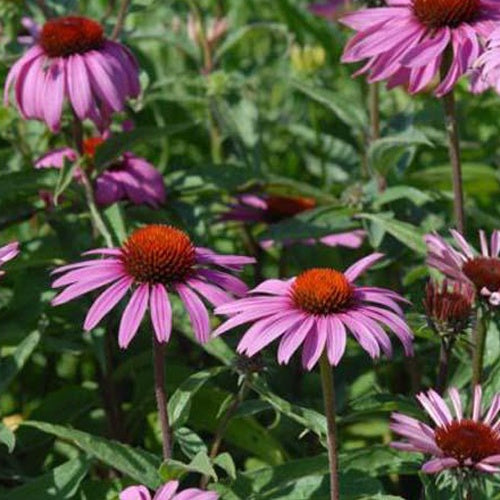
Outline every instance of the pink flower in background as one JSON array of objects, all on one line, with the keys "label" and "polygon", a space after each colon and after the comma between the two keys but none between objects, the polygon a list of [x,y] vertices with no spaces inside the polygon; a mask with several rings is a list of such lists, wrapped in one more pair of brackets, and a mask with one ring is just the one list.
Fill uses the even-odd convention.
[{"label": "pink flower in background", "polygon": [[323,17],[329,20],[334,20],[339,13],[346,4],[346,0],[331,0],[327,2],[317,3],[310,4],[307,9],[312,13],[318,16]]},{"label": "pink flower in background", "polygon": [[197,488],[192,488],[186,489],[179,493],[177,493],[179,485],[179,481],[170,481],[159,489],[153,497],[151,495],[149,491],[146,487],[141,485],[137,486],[130,486],[121,492],[119,498],[121,500],[218,500],[219,496],[217,493],[204,491]]},{"label": "pink flower in background", "polygon": [[228,271],[240,271],[244,265],[253,263],[254,259],[242,256],[219,255],[206,248],[196,247],[186,233],[173,227],[164,225],[148,225],[133,232],[121,248],[91,250],[84,255],[101,255],[105,258],[92,259],[60,267],[53,272],[62,275],[52,283],[54,288],[66,287],[52,301],[53,306],[60,305],[105,286],[106,290],[99,295],[87,313],[84,325],[86,331],[93,329],[118,303],[131,289],[132,295],[121,318],[118,337],[120,348],[126,348],[134,338],[149,306],[152,325],[158,341],[165,343],[169,341],[172,325],[172,312],[169,294],[177,294],[186,308],[197,340],[202,343],[209,341],[210,325],[208,312],[200,296],[216,307],[232,300],[231,294],[240,296],[246,293],[247,287],[243,282]]},{"label": "pink flower in background", "polygon": [[392,442],[391,446],[402,451],[417,452],[433,456],[422,467],[423,471],[430,474],[438,473],[445,469],[458,468],[470,468],[481,472],[492,473],[500,473],[500,422],[497,417],[500,407],[500,393],[494,396],[490,408],[482,417],[481,405],[482,391],[480,386],[475,387],[472,414],[472,418],[464,418],[461,400],[457,389],[452,388],[448,391],[453,407],[455,416],[453,416],[444,400],[437,392],[430,390],[426,394],[422,392],[416,397],[436,426],[432,427],[414,418],[398,413],[393,413],[391,427],[392,431],[406,438],[406,442]]},{"label": "pink flower in background", "polygon": [[404,298],[392,291],[383,288],[356,286],[354,281],[384,255],[373,254],[355,263],[343,273],[332,269],[311,269],[290,280],[267,280],[250,292],[247,297],[217,307],[215,313],[231,316],[213,334],[219,335],[245,323],[253,323],[238,345],[238,351],[251,357],[275,340],[281,337],[278,353],[278,363],[287,363],[298,348],[302,345],[302,365],[311,371],[325,349],[330,363],[335,366],[340,362],[346,347],[347,332],[350,331],[361,346],[373,358],[380,357],[381,351],[389,357],[392,353],[391,341],[383,326],[393,331],[401,341],[407,355],[413,355],[412,334],[404,320],[403,312],[397,302],[405,302]]},{"label": "pink flower in background", "polygon": [[20,251],[18,242],[12,242],[0,248],[0,278],[6,273],[1,268],[4,264],[13,259],[18,255]]},{"label": "pink flower in background", "polygon": [[91,119],[100,129],[107,125],[111,113],[122,111],[128,98],[138,97],[140,90],[137,61],[125,46],[105,38],[103,28],[96,22],[90,19],[72,16],[52,19],[45,23],[35,44],[12,66],[7,77],[4,92],[4,104],[8,105],[10,88],[14,86],[16,103],[24,119],[43,120],[52,131],[59,131],[64,102],[68,101],[73,111],[80,120]]},{"label": "pink flower in background", "polygon": [[474,93],[480,93],[492,87],[497,93],[500,93],[500,28],[494,31],[489,38],[486,44],[486,49],[476,62],[473,74],[471,87]]},{"label": "pink flower in background", "polygon": [[443,64],[443,59],[446,53],[450,53],[450,62],[445,73],[434,92],[436,96],[442,96],[452,90],[459,78],[470,70],[483,50],[483,42],[500,23],[500,3],[490,0],[387,0],[388,7],[363,9],[348,14],[341,19],[342,23],[357,31],[356,35],[348,42],[341,61],[349,63],[367,60],[365,64],[356,74],[367,73],[369,83],[387,79],[389,88],[405,84],[411,93],[420,92],[438,77]]},{"label": "pink flower in background", "polygon": [[[260,223],[271,224],[282,221],[316,207],[317,203],[313,198],[301,197],[246,194],[245,194],[237,197],[236,202],[229,206],[229,210],[219,218],[223,221],[236,221],[246,223]],[[362,230],[354,230],[332,234],[318,238],[306,238],[299,241],[304,244],[312,244],[319,242],[331,247],[340,246],[351,248],[359,248],[363,243],[366,233]],[[263,248],[268,248],[274,245],[275,241],[263,239],[260,243]],[[286,246],[295,242],[291,239],[283,242]]]},{"label": "pink flower in background", "polygon": [[[144,159],[136,156],[129,152],[125,152],[120,158],[97,177],[94,186],[96,201],[100,206],[106,206],[124,200],[128,200],[135,204],[146,204],[156,208],[166,202],[166,192],[162,175],[149,163]],[[78,155],[75,150],[66,147],[51,151],[40,158],[35,164],[35,168],[62,168],[65,160],[72,162],[77,161]],[[84,152],[91,160],[94,156],[96,148],[105,141],[97,136],[84,141]],[[79,179],[78,169],[75,173],[75,179]]]},{"label": "pink flower in background", "polygon": [[438,270],[448,277],[458,282],[467,283],[473,286],[481,296],[485,298],[493,306],[500,306],[500,231],[494,231],[489,245],[484,231],[480,231],[481,255],[466,240],[462,235],[455,230],[451,231],[457,250],[436,233],[425,236],[428,252],[427,262],[430,266]]},{"label": "pink flower in background", "polygon": [[17,37],[17,41],[22,45],[30,47],[37,43],[39,39],[40,35],[40,26],[31,18],[26,16],[21,19],[21,23],[23,27],[24,32]]},{"label": "pink flower in background", "polygon": [[[212,19],[208,26],[205,34],[207,42],[211,47],[215,46],[220,39],[225,35],[229,28],[229,23],[226,17]],[[196,44],[201,46],[200,34],[199,31],[202,27],[192,14],[189,14],[187,20],[187,33],[190,40]]]}]

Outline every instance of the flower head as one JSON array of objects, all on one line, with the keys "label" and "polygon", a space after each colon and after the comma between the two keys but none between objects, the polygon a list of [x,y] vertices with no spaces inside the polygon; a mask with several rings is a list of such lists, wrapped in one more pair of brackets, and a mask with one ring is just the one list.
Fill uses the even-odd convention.
[{"label": "flower head", "polygon": [[[313,198],[306,197],[246,194],[237,197],[236,202],[230,205],[229,210],[220,217],[222,221],[237,221],[247,223],[260,223],[271,224],[280,222],[317,207],[317,201]],[[352,248],[359,248],[362,244],[366,234],[363,230],[353,230],[345,232],[331,234],[317,239],[309,238],[300,241],[304,244],[312,244],[318,241],[330,247],[341,246]],[[273,240],[265,240],[260,243],[265,249],[275,244]],[[291,239],[284,242],[284,244],[291,244],[295,241]]]},{"label": "flower head", "polygon": [[343,62],[367,61],[358,74],[368,73],[368,82],[387,80],[389,88],[401,85],[407,85],[410,92],[416,93],[421,91],[434,81],[442,69],[444,74],[435,90],[436,96],[442,96],[452,90],[456,83],[473,65],[482,51],[485,39],[500,23],[500,6],[489,0],[387,0],[388,7],[365,9],[347,14],[340,21],[358,32],[347,45],[343,57]]},{"label": "flower head", "polygon": [[[15,258],[19,253],[19,242],[13,242],[0,248],[0,268],[6,263],[11,260]],[[6,273],[0,269],[0,278]]]},{"label": "flower head", "polygon": [[100,24],[93,20],[83,17],[72,16],[50,19],[44,24],[34,44],[11,68],[7,77],[4,93],[4,104],[8,105],[10,89],[13,85],[15,92],[15,101],[24,119],[44,120],[52,131],[59,131],[64,103],[66,99],[79,120],[90,119],[101,129],[108,123],[111,113],[123,111],[126,99],[138,96],[140,91],[137,62],[131,52],[123,45],[107,39]]},{"label": "flower head", "polygon": [[160,225],[149,225],[134,231],[120,248],[92,250],[83,255],[101,254],[104,258],[87,260],[58,268],[53,273],[62,275],[53,282],[53,288],[66,287],[52,301],[52,305],[60,305],[102,287],[107,287],[96,299],[87,314],[84,325],[85,330],[91,330],[111,311],[130,290],[132,295],[122,315],[118,334],[120,347],[126,348],[134,337],[149,306],[152,325],[158,341],[165,343],[169,341],[172,325],[172,313],[169,294],[178,294],[187,311],[197,340],[203,343],[209,341],[210,325],[208,312],[200,296],[216,307],[232,300],[230,293],[240,297],[247,291],[246,285],[229,272],[241,270],[244,265],[254,263],[252,258],[230,255],[219,255],[206,248],[196,247],[186,233],[172,226]]},{"label": "flower head", "polygon": [[119,499],[122,500],[218,500],[219,496],[217,493],[204,491],[196,488],[190,488],[178,493],[177,492],[179,485],[179,481],[169,481],[157,491],[153,498],[146,487],[141,485],[128,487],[120,493]]},{"label": "flower head", "polygon": [[406,451],[429,454],[433,457],[423,465],[422,470],[427,473],[438,473],[445,469],[463,468],[490,473],[500,472],[498,465],[500,461],[500,421],[496,418],[500,409],[500,393],[495,395],[489,408],[482,418],[481,405],[482,391],[480,386],[476,386],[474,394],[472,418],[464,418],[461,400],[457,389],[453,388],[448,391],[454,409],[455,417],[450,411],[448,406],[440,395],[433,390],[429,390],[426,394],[422,392],[416,397],[432,420],[435,426],[434,428],[414,418],[398,413],[393,413],[391,427],[394,432],[406,438],[406,442],[395,442],[390,445],[395,448]]},{"label": "flower head", "polygon": [[250,292],[248,296],[216,308],[216,313],[231,316],[213,333],[218,335],[245,323],[254,323],[239,342],[238,351],[252,357],[273,341],[281,337],[278,353],[278,362],[287,363],[298,348],[303,344],[302,357],[303,366],[308,370],[312,369],[325,349],[331,364],[336,366],[343,356],[346,345],[347,331],[351,332],[360,345],[373,358],[380,357],[381,351],[389,357],[392,353],[391,342],[383,326],[393,331],[402,342],[407,356],[413,353],[412,341],[413,336],[403,317],[403,313],[398,303],[406,300],[394,292],[383,288],[357,286],[354,282],[361,274],[381,258],[383,254],[373,254],[357,262],[343,272],[332,269],[311,269],[290,280],[267,280]]},{"label": "flower head", "polygon": [[[96,202],[103,207],[124,200],[128,200],[134,204],[146,204],[156,208],[166,202],[166,191],[162,175],[148,162],[144,159],[136,156],[130,152],[126,152],[96,178],[94,187]],[[36,161],[35,168],[63,168],[65,160],[72,162],[77,162],[79,154],[71,148],[64,147],[48,152]],[[104,139],[100,137],[90,137],[83,142],[84,153],[92,163],[97,147],[103,143]],[[80,173],[76,169],[75,176],[76,180],[80,179]]]},{"label": "flower head", "polygon": [[444,280],[441,285],[431,281],[428,282],[424,299],[424,305],[427,317],[431,327],[441,335],[445,337],[454,336],[461,333],[466,329],[470,322],[472,314],[475,295],[474,289],[468,283],[455,283],[450,287],[448,282]]},{"label": "flower head", "polygon": [[428,252],[427,262],[430,266],[435,268],[453,280],[471,284],[483,298],[487,299],[490,305],[495,306],[500,305],[500,231],[494,231],[489,245],[484,231],[480,231],[481,254],[477,253],[461,234],[452,229],[451,233],[458,249],[456,249],[446,242],[443,238],[436,234],[426,235],[426,241]]}]

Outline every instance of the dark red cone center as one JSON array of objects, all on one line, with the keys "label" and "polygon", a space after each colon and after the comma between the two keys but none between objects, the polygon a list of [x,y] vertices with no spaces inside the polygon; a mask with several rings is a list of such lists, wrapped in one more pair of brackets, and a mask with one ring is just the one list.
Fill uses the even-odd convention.
[{"label": "dark red cone center", "polygon": [[480,0],[414,0],[413,8],[416,16],[423,23],[431,28],[452,27],[456,27],[462,23],[474,21],[480,12]]},{"label": "dark red cone center", "polygon": [[479,292],[485,287],[490,291],[493,292],[500,290],[500,259],[496,258],[483,257],[479,257],[468,261],[463,266],[463,272],[471,281],[476,287]]}]

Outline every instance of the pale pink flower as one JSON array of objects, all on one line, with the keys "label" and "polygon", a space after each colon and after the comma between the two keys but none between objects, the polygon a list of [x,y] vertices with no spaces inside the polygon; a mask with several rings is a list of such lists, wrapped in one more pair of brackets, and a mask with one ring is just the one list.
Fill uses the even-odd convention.
[{"label": "pale pink flower", "polygon": [[399,450],[410,452],[419,452],[432,457],[423,464],[422,470],[427,473],[434,474],[446,469],[461,468],[474,469],[481,472],[492,473],[500,473],[500,421],[497,417],[500,407],[500,393],[495,395],[488,410],[483,413],[481,407],[482,391],[480,386],[476,386],[472,406],[472,418],[465,418],[458,390],[452,387],[448,392],[455,412],[453,416],[448,406],[441,396],[433,390],[417,395],[418,400],[433,422],[433,427],[414,418],[400,413],[392,413],[391,430],[407,439],[403,442],[394,442],[390,445]]},{"label": "pale pink flower", "polygon": [[485,298],[492,306],[500,306],[500,231],[496,230],[492,233],[490,245],[484,231],[479,232],[480,237],[481,253],[477,252],[458,231],[451,230],[455,244],[455,248],[437,234],[430,234],[425,236],[428,252],[427,262],[430,266],[438,270],[454,281],[471,284],[481,296]]},{"label": "pale pink flower", "polygon": [[340,362],[345,350],[348,330],[372,358],[378,358],[382,352],[389,357],[392,353],[391,341],[383,327],[391,329],[402,342],[406,355],[413,355],[412,334],[404,319],[403,311],[397,302],[405,302],[404,298],[392,291],[384,288],[358,286],[354,284],[357,278],[384,255],[376,253],[362,259],[342,273],[333,269],[311,269],[290,280],[267,280],[251,291],[247,297],[217,307],[215,313],[231,316],[213,334],[219,335],[246,323],[253,323],[238,345],[238,352],[252,357],[276,339],[281,338],[278,351],[278,363],[287,363],[302,344],[302,364],[308,371],[313,368],[325,349],[330,363],[335,366]]},{"label": "pale pink flower", "polygon": [[132,290],[131,296],[121,318],[118,336],[120,348],[126,348],[135,336],[148,308],[156,337],[159,342],[165,343],[169,341],[172,327],[172,311],[169,294],[178,294],[187,311],[197,340],[202,343],[209,341],[210,323],[208,311],[200,296],[216,307],[232,300],[231,293],[239,297],[247,292],[247,286],[230,272],[241,270],[244,265],[253,263],[254,259],[248,257],[231,255],[219,255],[209,249],[195,246],[186,233],[171,226],[159,225],[148,225],[133,232],[120,248],[90,250],[83,255],[100,255],[104,258],[91,259],[57,268],[53,273],[62,275],[53,282],[53,288],[65,288],[51,301],[54,306],[60,305],[100,288],[107,287],[93,303],[88,312],[84,324],[84,330],[91,330]]},{"label": "pale pink flower", "polygon": [[181,492],[177,492],[179,485],[178,481],[173,480],[168,482],[156,492],[156,494],[152,497],[149,491],[146,487],[141,485],[128,487],[120,493],[119,500],[218,500],[219,496],[217,493],[205,491],[197,488],[190,488],[186,489]]},{"label": "pale pink flower", "polygon": [[4,92],[4,104],[8,105],[10,88],[14,87],[16,103],[24,119],[44,120],[52,131],[59,131],[64,102],[68,101],[73,111],[80,120],[89,119],[101,128],[108,124],[111,113],[122,111],[128,98],[138,97],[140,90],[137,63],[133,55],[124,45],[105,38],[103,28],[95,21],[82,17],[71,16],[51,19],[44,24],[34,45],[12,66],[7,77]]},{"label": "pale pink flower", "polygon": [[[0,248],[0,268],[6,263],[11,260],[15,258],[20,252],[19,247],[19,242],[12,242]],[[0,269],[0,277],[2,277],[6,272]]]},{"label": "pale pink flower", "polygon": [[[316,207],[316,201],[312,198],[301,197],[246,194],[237,197],[235,203],[229,205],[229,210],[221,215],[220,220],[225,221],[237,221],[245,223],[260,223],[271,224],[282,221]],[[351,230],[315,238],[304,238],[299,241],[303,244],[313,244],[319,242],[327,246],[333,247],[340,246],[350,248],[360,248],[366,236],[365,230]],[[265,249],[269,248],[276,243],[272,240],[264,240],[259,243]],[[283,244],[288,245],[298,242],[292,239],[287,239]]]},{"label": "pale pink flower", "polygon": [[[343,62],[356,62],[366,60],[366,64],[356,74],[367,73],[369,83],[387,80],[389,88],[404,84],[412,94],[422,91],[438,77],[440,81],[434,92],[436,96],[442,96],[451,91],[459,79],[470,70],[483,50],[484,41],[500,23],[500,4],[495,0],[387,0],[388,7],[362,9],[348,14],[341,19],[343,23],[358,32],[349,42],[342,58]],[[439,78],[443,64],[446,64],[446,74]],[[449,63],[443,63],[446,54],[451,54]]]},{"label": "pale pink flower", "polygon": [[497,93],[500,93],[500,28],[497,28],[490,36],[487,41],[485,51],[478,59],[475,64],[475,69],[473,73],[471,89],[475,93],[480,93],[492,87]]},{"label": "pale pink flower", "polygon": [[[95,178],[94,188],[96,201],[100,206],[107,206],[126,199],[134,204],[146,204],[156,208],[166,202],[166,191],[162,175],[156,168],[144,159],[137,156],[130,152],[125,152],[121,157]],[[77,161],[79,156],[75,149],[64,147],[48,152],[35,162],[35,168],[62,168],[65,160],[73,163]],[[84,152],[92,162],[96,148],[105,140],[98,137],[85,139],[83,146]],[[81,177],[78,168],[75,172],[75,179],[79,181]]]}]

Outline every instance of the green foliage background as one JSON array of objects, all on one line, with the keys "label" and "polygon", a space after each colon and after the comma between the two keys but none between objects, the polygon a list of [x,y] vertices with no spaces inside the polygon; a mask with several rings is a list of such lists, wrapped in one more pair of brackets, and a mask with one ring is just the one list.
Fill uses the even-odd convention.
[{"label": "green foliage background", "polygon": [[[423,480],[428,499],[450,499],[451,492],[418,473],[423,457],[390,450],[389,414],[395,409],[424,418],[412,394],[434,383],[439,345],[422,316],[423,289],[428,276],[422,235],[432,230],[446,234],[451,225],[451,185],[441,105],[430,95],[411,97],[402,90],[381,91],[382,138],[370,142],[366,84],[349,76],[354,69],[338,62],[349,33],[340,26],[310,15],[303,0],[227,0],[198,2],[205,19],[226,14],[231,28],[214,50],[214,72],[203,75],[203,52],[188,38],[185,26],[190,4],[182,0],[132,0],[122,39],[139,58],[144,93],[126,112],[135,124],[135,131],[122,134],[117,120],[115,137],[100,150],[95,162],[100,169],[126,149],[146,158],[164,174],[169,200],[159,211],[122,203],[104,211],[117,245],[134,228],[150,222],[171,223],[188,230],[197,243],[225,253],[249,254],[248,236],[238,224],[222,224],[216,219],[234,194],[256,187],[277,194],[312,196],[321,203],[317,209],[272,226],[252,228],[255,240],[271,237],[277,241],[324,235],[349,228],[364,228],[369,235],[362,249],[354,251],[315,245],[276,246],[262,255],[264,277],[292,276],[309,267],[326,266],[342,269],[374,249],[386,253],[386,260],[366,276],[364,282],[395,289],[412,301],[407,317],[416,335],[416,359],[405,359],[399,344],[392,360],[373,361],[352,341],[335,375],[338,404],[342,499],[419,498]],[[62,186],[56,171],[34,171],[33,161],[50,148],[67,144],[68,135],[52,136],[43,124],[23,121],[13,107],[0,107],[0,244],[17,238],[22,244],[22,255],[10,264],[0,284],[0,498],[13,499],[115,499],[125,485],[141,483],[151,488],[182,474],[184,485],[197,485],[201,472],[211,475],[210,487],[227,499],[279,500],[326,499],[328,494],[327,459],[319,373],[303,373],[297,360],[284,367],[278,365],[273,347],[262,358],[263,370],[252,379],[247,395],[228,427],[221,454],[211,463],[206,451],[231,396],[238,391],[239,374],[235,367],[235,347],[241,335],[234,331],[202,347],[194,343],[181,304],[174,304],[175,330],[167,350],[167,388],[175,431],[175,462],[161,465],[161,446],[153,392],[150,330],[144,325],[128,351],[118,351],[116,313],[104,326],[84,335],[81,324],[91,299],[82,299],[59,308],[51,308],[50,270],[95,245],[88,212],[79,185],[67,185],[60,205],[48,211],[38,196],[40,190],[54,191]],[[497,95],[470,96],[464,83],[458,94],[469,233],[475,242],[477,228],[496,229],[500,211],[498,101]],[[23,50],[15,40],[21,15],[31,13],[42,22],[36,3],[5,1],[0,2],[2,33],[0,40],[0,82]],[[79,12],[99,20],[105,16],[107,1],[47,1],[58,13]],[[499,389],[499,335],[490,331],[487,349],[487,398]],[[451,384],[467,389],[471,373],[469,345],[462,344],[452,360]],[[119,427],[109,427],[110,387],[115,387]],[[476,498],[500,498],[498,481],[491,478]],[[116,8],[105,21],[108,34],[114,27]],[[254,277],[249,268],[244,278],[252,285]]]}]

